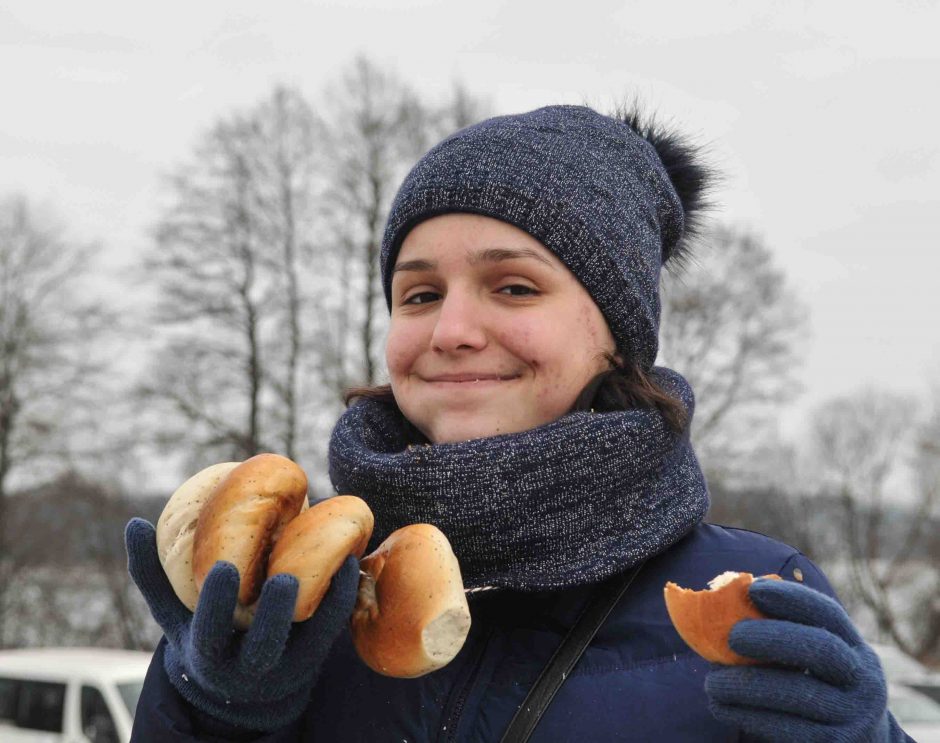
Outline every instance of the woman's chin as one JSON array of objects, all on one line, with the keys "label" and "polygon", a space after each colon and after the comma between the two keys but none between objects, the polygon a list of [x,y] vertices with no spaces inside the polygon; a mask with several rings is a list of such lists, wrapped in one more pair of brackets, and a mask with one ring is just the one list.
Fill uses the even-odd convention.
[{"label": "woman's chin", "polygon": [[437,444],[460,443],[476,439],[488,438],[505,434],[517,433],[531,428],[535,425],[525,425],[518,422],[457,421],[450,424],[439,425],[424,433],[432,443]]}]

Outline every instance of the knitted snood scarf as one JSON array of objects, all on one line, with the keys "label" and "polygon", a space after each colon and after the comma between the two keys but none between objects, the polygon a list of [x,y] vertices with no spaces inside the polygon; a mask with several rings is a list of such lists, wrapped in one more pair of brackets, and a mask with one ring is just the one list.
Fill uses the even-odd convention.
[{"label": "knitted snood scarf", "polygon": [[[397,409],[375,400],[361,399],[338,420],[329,445],[330,476],[337,492],[356,494],[370,505],[376,520],[370,551],[398,527],[420,522],[434,524],[446,534],[459,560],[466,588],[489,586],[536,591],[598,582],[667,549],[703,519],[708,506],[707,486],[687,436],[674,435],[657,411],[640,409],[607,413],[575,412],[533,430],[458,443],[408,446],[405,436],[405,421]],[[659,383],[685,404],[691,418],[694,402],[691,386],[679,374],[664,368],[652,369]]]}]

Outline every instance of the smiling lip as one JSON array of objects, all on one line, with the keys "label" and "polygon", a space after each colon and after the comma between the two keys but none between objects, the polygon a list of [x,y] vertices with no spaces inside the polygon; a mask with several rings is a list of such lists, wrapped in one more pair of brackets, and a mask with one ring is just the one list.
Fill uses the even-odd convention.
[{"label": "smiling lip", "polygon": [[458,383],[471,383],[489,381],[508,381],[517,378],[518,375],[504,375],[484,374],[467,373],[463,374],[448,374],[425,378],[425,382]]}]

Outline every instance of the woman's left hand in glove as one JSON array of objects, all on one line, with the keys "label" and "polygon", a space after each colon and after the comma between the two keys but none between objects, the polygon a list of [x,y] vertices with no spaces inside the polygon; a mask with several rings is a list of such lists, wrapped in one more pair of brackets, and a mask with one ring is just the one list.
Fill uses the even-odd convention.
[{"label": "woman's left hand in glove", "polygon": [[750,599],[769,619],[739,621],[732,630],[729,644],[735,652],[762,662],[755,666],[721,666],[707,674],[705,686],[713,716],[737,727],[763,741],[814,743],[898,743],[909,740],[887,710],[886,680],[874,651],[864,642],[840,603],[804,584],[758,578],[749,588]]}]

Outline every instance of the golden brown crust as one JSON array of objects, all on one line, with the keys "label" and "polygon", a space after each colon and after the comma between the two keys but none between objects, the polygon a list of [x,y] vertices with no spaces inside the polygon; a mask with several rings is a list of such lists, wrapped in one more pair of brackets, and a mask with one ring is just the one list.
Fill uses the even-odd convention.
[{"label": "golden brown crust", "polygon": [[[267,453],[243,462],[214,465],[183,484],[175,521],[168,512],[164,529],[169,534],[178,522],[197,520],[195,529],[185,529],[192,551],[192,580],[185,581],[189,608],[194,608],[196,596],[209,570],[219,559],[233,562],[242,577],[234,622],[241,630],[249,627],[264,577],[282,573],[292,574],[301,582],[293,621],[304,621],[314,613],[340,566],[349,555],[361,558],[371,536],[375,520],[366,502],[354,496],[335,496],[306,511],[306,475],[290,459]],[[444,534],[430,524],[417,524],[397,530],[371,555],[363,559],[357,607],[351,620],[354,641],[362,659],[380,674],[407,678],[419,676],[446,665],[460,650],[469,632],[470,616],[458,562]]]},{"label": "golden brown crust", "polygon": [[360,498],[349,495],[339,495],[320,502],[292,520],[285,528],[270,554],[267,571],[268,577],[281,573],[293,574],[300,583],[294,616],[294,622],[306,620],[315,612],[330,585],[330,581],[350,554],[359,559],[363,554],[373,531],[374,517],[367,504]]},{"label": "golden brown crust", "polygon": [[[735,653],[728,644],[729,637],[733,624],[742,619],[760,619],[767,618],[753,605],[748,596],[748,588],[755,578],[749,573],[740,573],[719,588],[697,591],[683,588],[672,582],[667,583],[664,590],[666,606],[671,620],[681,638],[697,653],[709,661],[730,665],[742,665],[755,664],[759,661]],[[762,577],[781,579],[776,574]]]},{"label": "golden brown crust", "polygon": [[470,627],[470,616],[457,559],[443,533],[431,524],[415,524],[395,531],[371,554],[361,561],[362,575],[357,603],[351,621],[353,640],[361,659],[379,674],[410,679],[428,673],[449,663],[463,645]]},{"label": "golden brown crust", "polygon": [[196,586],[200,591],[207,574],[217,560],[225,560],[235,564],[241,578],[238,600],[241,607],[249,607],[258,598],[265,575],[265,565],[269,552],[286,525],[300,513],[306,500],[307,480],[305,473],[298,465],[285,457],[267,453],[254,456],[233,469],[217,486],[200,512],[194,540],[193,569]]}]

